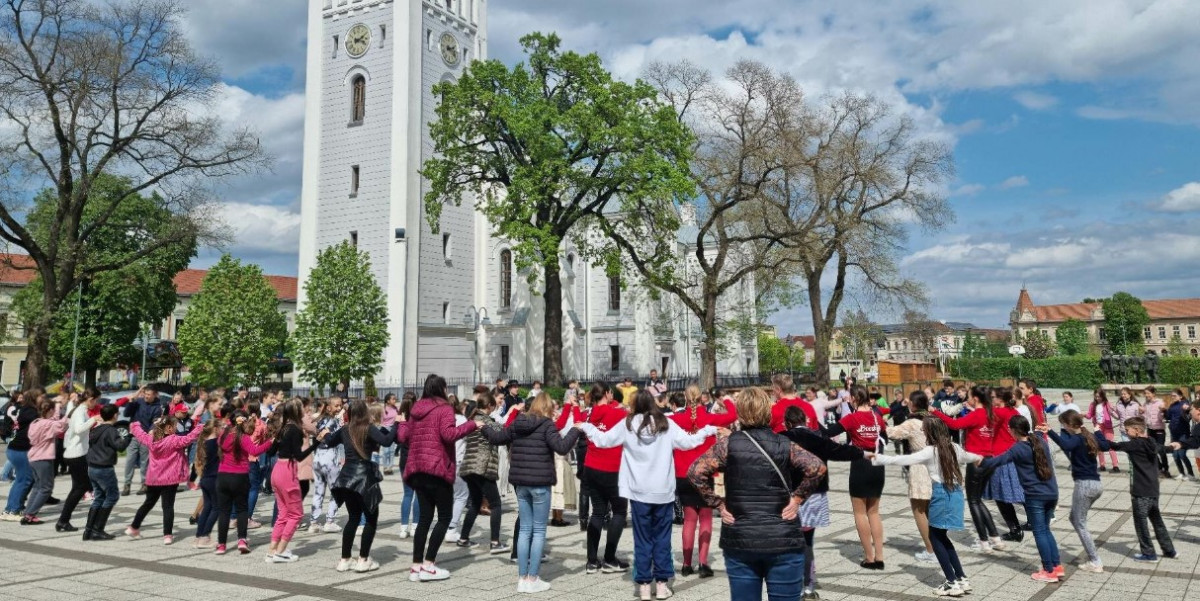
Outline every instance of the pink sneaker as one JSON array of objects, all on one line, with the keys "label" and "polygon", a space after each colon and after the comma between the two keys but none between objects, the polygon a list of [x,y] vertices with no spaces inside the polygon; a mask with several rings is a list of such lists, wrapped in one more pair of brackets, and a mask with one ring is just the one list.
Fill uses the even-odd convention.
[{"label": "pink sneaker", "polygon": [[217,544],[214,554],[217,555],[224,555],[227,553],[226,544]]},{"label": "pink sneaker", "polygon": [[163,544],[166,545],[172,545],[174,540],[172,535],[165,535],[163,538]]},{"label": "pink sneaker", "polygon": [[250,547],[245,539],[239,539],[237,547],[240,553],[244,555],[245,554],[249,554],[251,551]]},{"label": "pink sneaker", "polygon": [[1047,572],[1043,570],[1031,574],[1031,579],[1035,581],[1049,583],[1055,583],[1059,582],[1059,578],[1052,572]]}]

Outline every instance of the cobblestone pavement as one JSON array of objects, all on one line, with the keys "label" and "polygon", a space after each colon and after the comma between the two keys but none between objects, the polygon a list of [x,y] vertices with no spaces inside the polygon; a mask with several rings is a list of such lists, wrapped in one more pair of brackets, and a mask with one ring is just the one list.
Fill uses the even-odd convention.
[{"label": "cobblestone pavement", "polygon": [[[415,584],[406,579],[412,540],[397,537],[400,480],[392,475],[385,486],[384,516],[372,555],[383,567],[369,574],[338,573],[333,569],[339,554],[340,534],[299,535],[292,548],[302,558],[294,564],[267,564],[262,561],[270,529],[252,530],[253,554],[218,557],[189,547],[192,531],[186,520],[200,493],[181,493],[176,504],[176,545],[161,545],[159,512],[154,511],[143,526],[144,540],[134,541],[121,537],[111,542],[83,543],[77,534],[57,534],[53,528],[55,506],[42,512],[48,524],[35,527],[0,521],[0,552],[5,568],[0,574],[0,597],[38,601],[177,599],[185,601],[261,601],[322,599],[376,601],[458,599],[465,601],[491,601],[521,597],[515,591],[516,570],[506,557],[444,546],[438,562],[454,574],[447,582]],[[1042,585],[1029,580],[1038,563],[1032,536],[1005,552],[980,555],[965,549],[971,537],[967,532],[952,534],[975,590],[969,598],[1006,601],[1109,599],[1200,599],[1200,579],[1195,579],[1200,551],[1200,528],[1195,519],[1200,484],[1164,480],[1162,506],[1181,558],[1144,565],[1131,561],[1137,548],[1129,505],[1127,475],[1104,475],[1105,492],[1090,516],[1090,528],[1095,535],[1107,570],[1102,575],[1076,571],[1073,564],[1083,556],[1080,544],[1066,518],[1071,484],[1069,473],[1061,466],[1058,472],[1063,505],[1053,530],[1059,542],[1068,578],[1059,585]],[[846,494],[846,467],[832,466],[833,526],[817,531],[816,554],[822,600],[906,600],[931,598],[931,589],[942,581],[937,564],[917,564],[912,555],[920,546],[899,472],[890,469],[881,511],[885,517],[887,570],[880,572],[859,569],[861,555]],[[584,537],[577,527],[549,529],[550,561],[543,566],[543,576],[555,586],[544,598],[566,601],[632,598],[629,575],[584,575]],[[678,578],[674,584],[677,600],[688,601],[728,599],[728,590],[714,534],[714,579]],[[118,534],[127,525],[142,497],[123,497],[108,530]],[[56,483],[55,496],[65,497],[70,481],[61,476]],[[268,516],[273,497],[260,498],[259,515]],[[627,530],[622,541],[622,553],[631,554],[633,535]],[[505,511],[504,537],[511,535],[513,514]],[[475,539],[486,541],[485,524],[476,524]],[[76,513],[75,525],[83,526],[83,511]]]}]

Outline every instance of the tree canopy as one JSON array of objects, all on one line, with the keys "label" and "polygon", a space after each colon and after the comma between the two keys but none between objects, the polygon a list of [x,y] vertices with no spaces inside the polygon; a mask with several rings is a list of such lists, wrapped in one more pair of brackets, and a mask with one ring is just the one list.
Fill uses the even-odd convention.
[{"label": "tree canopy", "polygon": [[1143,330],[1150,322],[1149,316],[1140,299],[1126,292],[1118,292],[1109,298],[1103,300],[1104,328],[1109,349],[1115,354],[1130,355],[1141,354],[1144,344]]},{"label": "tree canopy", "polygon": [[1080,355],[1087,353],[1089,344],[1087,326],[1083,321],[1068,317],[1057,329],[1055,333],[1055,341],[1060,354],[1068,356]]}]

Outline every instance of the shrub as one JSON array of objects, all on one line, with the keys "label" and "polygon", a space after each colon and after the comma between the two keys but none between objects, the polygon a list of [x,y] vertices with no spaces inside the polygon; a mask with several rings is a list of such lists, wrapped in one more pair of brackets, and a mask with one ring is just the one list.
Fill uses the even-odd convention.
[{"label": "shrub", "polygon": [[994,382],[1008,378],[1014,379],[1021,377],[1033,379],[1039,387],[1088,389],[1097,387],[1105,380],[1097,359],[1089,356],[1077,357],[1054,357],[1043,359],[1018,359],[1013,357],[982,359],[959,359],[951,361],[951,373],[956,377],[979,382]]}]

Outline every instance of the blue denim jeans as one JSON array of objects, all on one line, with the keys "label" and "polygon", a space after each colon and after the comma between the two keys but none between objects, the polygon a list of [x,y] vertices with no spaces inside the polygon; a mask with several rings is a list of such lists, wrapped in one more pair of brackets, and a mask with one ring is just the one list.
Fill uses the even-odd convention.
[{"label": "blue denim jeans", "polygon": [[9,513],[16,513],[20,511],[25,497],[29,491],[33,481],[32,471],[28,459],[28,452],[15,450],[8,448],[5,453],[9,465],[13,467],[15,474],[15,480],[10,488],[5,511]]},{"label": "blue denim jeans", "polygon": [[414,527],[419,519],[420,511],[416,493],[414,489],[406,484],[402,483],[403,489],[400,522],[403,527],[409,525],[411,516]]},{"label": "blue denim jeans", "polygon": [[1027,497],[1024,507],[1031,526],[1044,571],[1051,571],[1061,564],[1057,543],[1049,528],[1049,520],[1057,503],[1057,499],[1035,499]]},{"label": "blue denim jeans", "polygon": [[196,527],[196,537],[209,537],[216,523],[219,514],[218,507],[218,500],[216,490],[216,476],[200,478],[199,483],[203,499],[203,508],[197,520]]},{"label": "blue denim jeans", "polygon": [[99,468],[88,466],[88,476],[92,486],[93,498],[91,509],[111,508],[117,504],[120,496],[115,468],[111,467]]},{"label": "blue denim jeans", "polygon": [[6,462],[2,470],[0,470],[0,481],[10,482],[15,479],[15,465],[6,461]]},{"label": "blue denim jeans", "polygon": [[545,544],[547,523],[549,517],[551,492],[549,487],[516,486],[518,506],[518,519],[520,526],[517,541],[518,572],[520,577],[538,577]]},{"label": "blue denim jeans", "polygon": [[761,601],[763,584],[766,584],[768,601],[799,601],[802,591],[802,581],[804,573],[804,551],[798,550],[793,552],[777,553],[725,550],[724,554],[727,576],[729,581],[731,601]]},{"label": "blue denim jeans", "polygon": [[640,584],[648,584],[652,582],[666,582],[674,577],[673,562],[671,550],[671,539],[674,514],[674,507],[672,503],[654,504],[630,501],[633,534],[634,538],[634,582]]},{"label": "blue denim jeans", "polygon": [[269,484],[269,480],[272,468],[275,462],[275,456],[261,455],[249,465],[250,469],[249,473],[250,487],[247,506],[250,520],[254,518],[256,507],[260,494]]}]

